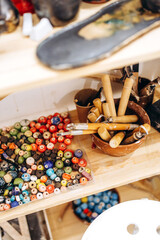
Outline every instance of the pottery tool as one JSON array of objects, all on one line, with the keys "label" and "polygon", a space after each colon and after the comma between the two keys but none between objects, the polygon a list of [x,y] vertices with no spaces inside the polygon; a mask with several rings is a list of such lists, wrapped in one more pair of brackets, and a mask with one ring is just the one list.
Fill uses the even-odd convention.
[{"label": "pottery tool", "polygon": [[98,133],[101,138],[105,141],[109,141],[111,138],[111,136],[105,127],[101,126],[103,127],[98,128]]},{"label": "pottery tool", "polygon": [[104,126],[107,130],[115,130],[113,131],[122,130],[132,130],[138,127],[140,125],[134,124],[124,124],[110,123],[106,123],[100,122],[102,123],[71,123],[67,125],[66,129],[69,130],[96,130],[100,127]]},{"label": "pottery tool", "polygon": [[111,114],[109,108],[109,104],[108,103],[104,103],[102,104],[103,112],[104,116],[107,118],[111,116]]},{"label": "pottery tool", "polygon": [[114,102],[112,90],[111,83],[109,76],[110,75],[105,74],[102,78],[102,83],[105,96],[106,100],[107,104],[108,103],[111,116],[116,116],[116,111]]},{"label": "pottery tool", "polygon": [[144,136],[147,134],[145,134],[140,132],[137,132],[133,133],[130,137],[126,138],[123,142],[123,144],[129,144],[134,143],[134,142],[139,140],[140,139]]},{"label": "pottery tool", "polygon": [[93,107],[93,109],[92,107],[90,111],[95,114],[97,118],[100,116],[100,113],[98,108],[97,107]]},{"label": "pottery tool", "polygon": [[131,123],[139,121],[138,120],[138,116],[136,115],[127,115],[123,116],[119,116],[113,117],[108,117],[106,121],[104,122],[113,123]]},{"label": "pottery tool", "polygon": [[93,113],[89,113],[87,117],[89,120],[89,121],[93,123],[96,122],[97,118],[95,114]]},{"label": "pottery tool", "polygon": [[97,130],[70,130],[72,131],[65,132],[57,133],[57,136],[62,136],[71,135],[75,136],[76,135],[80,135],[93,134],[97,133]]},{"label": "pottery tool", "polygon": [[125,114],[127,107],[129,99],[131,92],[135,77],[133,75],[129,78],[126,78],[124,84],[121,97],[119,104],[118,111],[118,116],[122,116],[125,115]]},{"label": "pottery tool", "polygon": [[151,126],[150,125],[146,123],[146,124],[141,125],[138,127],[134,129],[132,133],[137,132],[145,133],[148,134],[149,130],[150,132]]},{"label": "pottery tool", "polygon": [[102,103],[100,99],[101,98],[97,98],[93,100],[93,103],[96,108],[98,108],[100,114],[102,114]]},{"label": "pottery tool", "polygon": [[120,144],[125,136],[125,132],[119,132],[114,136],[113,136],[109,142],[110,147],[115,148],[117,148]]}]

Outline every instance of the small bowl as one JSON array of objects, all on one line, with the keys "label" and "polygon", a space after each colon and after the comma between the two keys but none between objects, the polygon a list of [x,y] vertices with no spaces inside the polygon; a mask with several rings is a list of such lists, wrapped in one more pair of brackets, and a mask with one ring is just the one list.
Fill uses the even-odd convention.
[{"label": "small bowl", "polygon": [[[93,134],[92,136],[92,140],[96,146],[106,154],[117,157],[124,156],[132,152],[133,152],[142,145],[146,138],[146,136],[145,136],[139,140],[131,144],[124,145],[120,145],[116,148],[111,148],[108,142],[103,141],[98,135],[99,134]],[[150,120],[148,115],[144,109],[133,101],[129,101],[128,103],[127,110],[127,114],[136,114],[139,118],[139,124],[143,124],[145,123],[150,124]]]}]

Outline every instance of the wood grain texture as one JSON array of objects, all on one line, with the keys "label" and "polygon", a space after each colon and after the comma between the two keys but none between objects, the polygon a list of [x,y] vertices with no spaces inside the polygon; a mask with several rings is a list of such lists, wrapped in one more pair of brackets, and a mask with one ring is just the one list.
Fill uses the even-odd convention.
[{"label": "wood grain texture", "polygon": [[[160,34],[160,28],[155,29],[130,44],[123,49],[107,59],[98,62],[87,66],[75,69],[64,71],[54,71],[42,65],[38,60],[35,55],[36,48],[39,43],[31,40],[22,36],[22,29],[20,25],[14,33],[1,35],[0,40],[0,82],[1,80],[0,89],[0,97],[3,97],[15,91],[17,91],[51,83],[55,83],[61,81],[65,81],[79,77],[99,73],[113,69],[119,68],[123,66],[154,59],[158,58],[160,55],[160,46],[159,42]],[[82,20],[92,15],[100,9],[113,1],[106,2],[108,3],[97,5],[93,5],[85,3],[81,3],[81,9],[78,17],[76,21]],[[61,28],[56,28],[52,31],[55,32]]]},{"label": "wood grain texture", "polygon": [[[0,223],[8,220],[35,212],[42,210],[65,203],[66,202],[102,191],[127,184],[132,182],[152,176],[160,174],[160,147],[159,149],[160,136],[159,132],[151,128],[151,131],[147,137],[146,141],[141,147],[131,154],[121,157],[113,157],[106,155],[101,151],[97,148],[92,150],[92,141],[90,135],[85,135],[77,137],[74,137],[74,142],[71,146],[72,149],[81,148],[86,152],[89,161],[94,175],[94,181],[87,185],[78,189],[72,191],[68,191],[62,194],[50,196],[50,197],[45,199],[34,201],[24,205],[9,210],[4,212],[0,212]],[[74,110],[71,115],[72,122],[77,122],[77,115]]]}]

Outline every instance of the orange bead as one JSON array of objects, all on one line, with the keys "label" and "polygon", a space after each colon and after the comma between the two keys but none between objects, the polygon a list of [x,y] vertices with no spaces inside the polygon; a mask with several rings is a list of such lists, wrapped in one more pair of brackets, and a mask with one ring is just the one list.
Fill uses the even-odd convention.
[{"label": "orange bead", "polygon": [[46,190],[49,194],[53,193],[55,188],[54,187],[51,183],[50,186],[49,184],[46,188]]},{"label": "orange bead", "polygon": [[14,150],[16,147],[15,143],[10,143],[9,148],[10,149]]},{"label": "orange bead", "polygon": [[33,201],[37,199],[37,196],[35,195],[31,195],[30,198],[31,201]]},{"label": "orange bead", "polygon": [[80,184],[82,185],[86,185],[88,180],[87,179],[86,177],[82,177],[81,179],[80,177]]},{"label": "orange bead", "polygon": [[73,157],[71,161],[73,162],[71,163],[78,163],[79,161],[80,160],[76,157]]},{"label": "orange bead", "polygon": [[0,149],[0,154],[3,154],[4,152],[4,150],[2,149]]},{"label": "orange bead", "polygon": [[37,151],[38,146],[36,145],[38,144],[33,144],[35,143],[31,144],[32,150],[33,151]]},{"label": "orange bead", "polygon": [[62,178],[68,180],[72,179],[71,178],[71,175],[66,173],[63,173]]},{"label": "orange bead", "polygon": [[37,170],[37,164],[36,166],[35,164],[31,166],[32,171],[33,170]]},{"label": "orange bead", "polygon": [[40,181],[43,183],[45,183],[48,179],[46,175],[42,176],[41,175]]},{"label": "orange bead", "polygon": [[4,204],[4,210],[6,210],[10,209],[10,204]]}]

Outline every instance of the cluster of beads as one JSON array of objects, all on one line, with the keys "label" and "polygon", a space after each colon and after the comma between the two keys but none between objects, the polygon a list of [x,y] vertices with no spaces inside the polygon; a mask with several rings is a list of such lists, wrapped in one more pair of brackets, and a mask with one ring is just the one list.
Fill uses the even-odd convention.
[{"label": "cluster of beads", "polygon": [[55,134],[60,131],[66,131],[66,125],[71,122],[67,113],[60,114],[56,113],[47,117],[42,116],[38,120],[32,121],[25,119],[19,122],[16,122],[13,127],[2,129],[0,133],[0,211],[6,210],[31,201],[38,199],[46,198],[51,193],[57,194],[69,188],[73,188],[79,184],[83,185],[92,179],[89,168],[87,166],[87,161],[83,158],[83,153],[81,149],[73,150],[67,148],[67,146],[71,144],[72,136],[68,135],[65,137],[59,137]]},{"label": "cluster of beads", "polygon": [[81,219],[86,221],[90,223],[91,222],[104,211],[115,205],[119,203],[119,197],[118,193],[114,190],[106,190],[108,191],[101,192],[97,194],[92,195],[73,201],[73,205],[74,213]]}]

